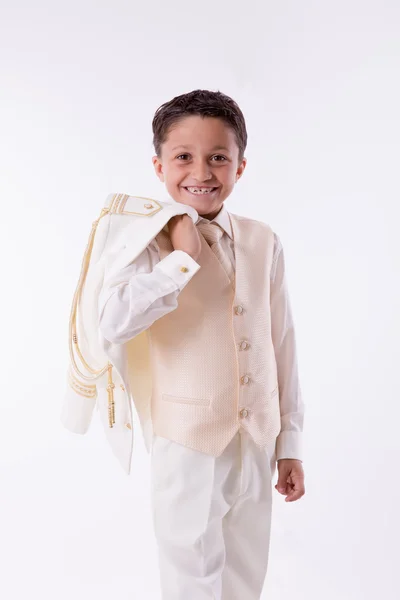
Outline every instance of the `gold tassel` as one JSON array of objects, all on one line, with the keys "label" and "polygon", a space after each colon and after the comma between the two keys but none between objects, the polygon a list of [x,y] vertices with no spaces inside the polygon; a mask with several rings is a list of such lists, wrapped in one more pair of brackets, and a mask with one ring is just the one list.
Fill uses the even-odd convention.
[{"label": "gold tassel", "polygon": [[108,363],[108,384],[107,388],[108,396],[108,407],[109,427],[112,428],[115,423],[115,412],[114,391],[115,385],[112,379],[112,369],[113,365],[110,363]]}]

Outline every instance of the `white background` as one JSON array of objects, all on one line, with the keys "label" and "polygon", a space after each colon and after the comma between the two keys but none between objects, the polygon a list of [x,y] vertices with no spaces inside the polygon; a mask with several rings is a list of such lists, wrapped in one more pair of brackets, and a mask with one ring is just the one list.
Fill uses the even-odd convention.
[{"label": "white background", "polygon": [[87,436],[74,435],[61,427],[59,417],[66,377],[69,310],[92,221],[98,217],[108,192],[119,192],[156,197],[165,190],[152,171],[151,119],[157,107],[174,96],[197,88],[218,89],[236,99],[246,116],[249,135],[247,171],[226,204],[230,211],[268,222],[283,240],[297,334],[301,381],[306,408],[305,451],[306,496],[290,505],[275,491],[270,563],[262,600],[369,600],[398,598],[399,520],[399,383],[400,291],[399,208],[400,4],[395,0],[360,0],[261,2],[163,2],[27,1],[1,2],[1,231],[1,321],[2,361],[0,405],[0,593],[3,599],[159,600],[158,568],[149,505],[148,458],[137,428],[132,477],[126,477],[107,445],[96,414]]}]

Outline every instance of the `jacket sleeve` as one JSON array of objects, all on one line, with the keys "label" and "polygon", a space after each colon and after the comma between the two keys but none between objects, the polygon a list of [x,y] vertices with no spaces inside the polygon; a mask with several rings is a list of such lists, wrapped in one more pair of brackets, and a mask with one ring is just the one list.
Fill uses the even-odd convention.
[{"label": "jacket sleeve", "polygon": [[297,359],[296,338],[286,276],[284,253],[279,237],[275,233],[275,247],[274,258],[271,273],[271,295],[270,302],[271,306],[272,336],[277,365],[281,423],[281,430],[277,438],[276,447],[276,460],[289,458],[302,460],[302,437],[304,413],[304,408],[299,381]]},{"label": "jacket sleeve", "polygon": [[199,269],[200,265],[186,252],[176,249],[161,261],[157,242],[154,238],[147,247],[137,258],[124,268],[116,272],[111,272],[111,276],[105,275],[104,283],[99,295],[99,304],[98,309],[100,330],[105,339],[113,343],[120,344],[125,343],[149,327],[158,319],[177,308],[179,294]]}]

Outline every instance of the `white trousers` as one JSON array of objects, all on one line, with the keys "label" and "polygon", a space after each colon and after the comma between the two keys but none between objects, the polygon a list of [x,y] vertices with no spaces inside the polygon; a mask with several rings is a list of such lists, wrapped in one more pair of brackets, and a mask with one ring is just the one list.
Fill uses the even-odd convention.
[{"label": "white trousers", "polygon": [[161,588],[163,600],[259,600],[267,570],[270,539],[272,500],[272,481],[276,466],[275,454],[268,456],[267,451],[256,446],[249,434],[242,428],[231,441],[220,457],[213,457],[185,447],[167,439],[154,435],[151,452],[151,490],[153,523],[158,549]]}]

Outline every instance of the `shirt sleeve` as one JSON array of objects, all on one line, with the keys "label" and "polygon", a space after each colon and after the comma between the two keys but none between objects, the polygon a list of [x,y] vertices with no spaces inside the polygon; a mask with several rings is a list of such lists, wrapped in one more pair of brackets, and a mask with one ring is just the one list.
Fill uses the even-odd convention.
[{"label": "shirt sleeve", "polygon": [[304,409],[299,381],[295,332],[286,276],[284,252],[279,238],[275,233],[275,242],[274,257],[271,272],[271,289],[270,296],[272,337],[277,365],[281,422],[281,429],[276,442],[276,460],[287,458],[303,460],[302,440]]},{"label": "shirt sleeve", "polygon": [[200,265],[186,252],[176,249],[160,261],[158,243],[154,239],[142,253],[131,263],[108,278],[99,295],[99,327],[104,338],[113,343],[122,344],[128,341],[149,327],[158,319],[177,308],[179,294],[199,269]]}]

